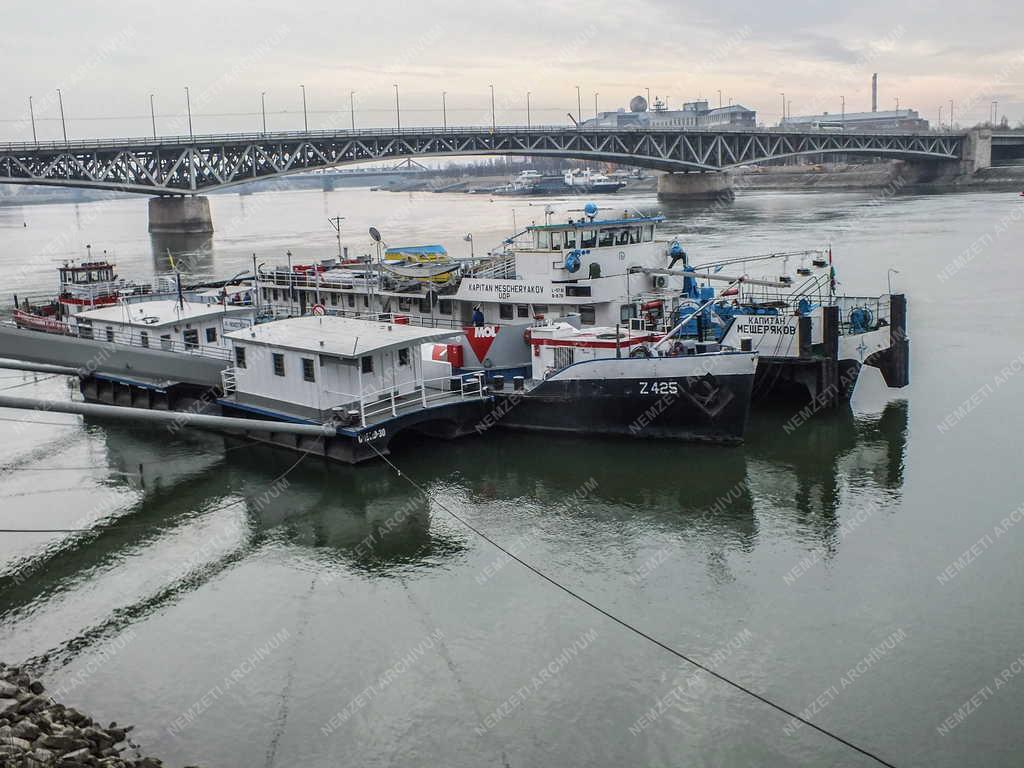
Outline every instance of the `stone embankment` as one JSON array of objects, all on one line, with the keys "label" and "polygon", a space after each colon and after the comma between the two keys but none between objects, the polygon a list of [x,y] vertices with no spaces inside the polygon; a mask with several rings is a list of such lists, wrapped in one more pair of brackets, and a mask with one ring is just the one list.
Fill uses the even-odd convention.
[{"label": "stone embankment", "polygon": [[57,702],[47,695],[42,683],[33,679],[21,668],[0,663],[0,768],[41,768],[45,767],[68,768],[160,768],[164,765],[159,759],[139,756],[137,745],[128,738],[131,727],[120,726],[115,721],[104,727],[76,709]]}]

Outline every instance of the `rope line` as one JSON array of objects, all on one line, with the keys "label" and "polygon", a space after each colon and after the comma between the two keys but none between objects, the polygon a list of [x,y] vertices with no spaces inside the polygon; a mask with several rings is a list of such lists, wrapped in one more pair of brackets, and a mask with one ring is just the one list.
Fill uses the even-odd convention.
[{"label": "rope line", "polygon": [[396,472],[397,476],[405,479],[420,493],[435,503],[449,515],[492,546],[542,579],[620,626],[728,685],[832,739],[888,768],[897,768],[881,757],[833,732],[816,724],[770,699],[723,675],[604,609],[517,556],[439,501],[428,493],[376,448],[371,441],[370,447]]}]

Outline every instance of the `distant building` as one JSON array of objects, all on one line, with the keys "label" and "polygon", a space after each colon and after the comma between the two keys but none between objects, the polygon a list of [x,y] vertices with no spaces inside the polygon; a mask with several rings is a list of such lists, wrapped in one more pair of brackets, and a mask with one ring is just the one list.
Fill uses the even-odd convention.
[{"label": "distant building", "polygon": [[640,128],[756,128],[756,112],[738,104],[711,109],[707,100],[684,103],[681,110],[672,110],[657,98],[650,109],[645,98],[638,96],[631,100],[629,112],[623,108],[610,112],[599,113],[596,117],[583,121],[582,127],[615,128],[635,127]]},{"label": "distant building", "polygon": [[788,117],[782,120],[781,127],[800,129],[810,128],[817,129],[833,129],[853,131],[860,130],[868,131],[875,130],[929,131],[929,122],[919,116],[918,111],[907,109],[902,110],[862,112],[841,114],[828,114]]}]

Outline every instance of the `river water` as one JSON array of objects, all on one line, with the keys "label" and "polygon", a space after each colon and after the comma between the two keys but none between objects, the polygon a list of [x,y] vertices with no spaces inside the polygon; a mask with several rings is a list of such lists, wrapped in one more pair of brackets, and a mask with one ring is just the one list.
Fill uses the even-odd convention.
[{"label": "river water", "polygon": [[[392,454],[402,477],[383,464],[335,466],[206,434],[177,435],[57,414],[0,413],[0,528],[79,529],[79,533],[0,533],[0,659],[31,662],[58,697],[103,719],[136,723],[135,740],[173,766],[484,766],[873,765],[872,761],[680,661],[510,561],[448,515],[449,509],[572,590],[678,650],[898,766],[1019,766],[1022,748],[1024,617],[1017,578],[1024,576],[1024,475],[1019,468],[1024,420],[1021,238],[1024,202],[1014,194],[925,195],[745,193],[728,207],[660,206],[694,259],[832,246],[844,293],[882,294],[890,266],[893,288],[909,294],[913,384],[888,391],[875,370],[866,368],[849,409],[788,430],[786,411],[756,413],[742,448],[490,434],[449,444],[406,440]],[[360,253],[374,224],[390,243],[444,243],[454,255],[484,249],[543,212],[543,204],[475,196],[348,189],[212,196],[216,233],[204,253],[181,260],[193,275],[231,275],[252,263],[327,257],[337,247],[327,217],[344,215],[343,241]],[[141,277],[166,267],[165,250],[196,245],[149,240],[144,199],[0,209],[0,266],[4,293],[51,290],[58,260],[107,250],[124,276]],[[28,396],[67,396],[64,378],[6,372],[0,386]],[[615,198],[615,207],[656,207],[653,197]]]}]

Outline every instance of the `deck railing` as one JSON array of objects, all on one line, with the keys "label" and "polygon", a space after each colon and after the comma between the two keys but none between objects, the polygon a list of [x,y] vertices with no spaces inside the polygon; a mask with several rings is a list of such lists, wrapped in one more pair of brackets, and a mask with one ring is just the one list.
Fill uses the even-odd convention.
[{"label": "deck railing", "polygon": [[389,414],[394,418],[401,411],[411,408],[425,408],[443,401],[464,401],[468,399],[480,399],[486,396],[486,388],[484,384],[484,372],[471,373],[419,380],[413,383],[413,390],[401,392],[401,384],[357,393],[345,393],[327,389],[325,392],[337,398],[336,403],[325,409],[337,412],[343,421],[356,422],[362,427],[366,427],[369,422]]}]

